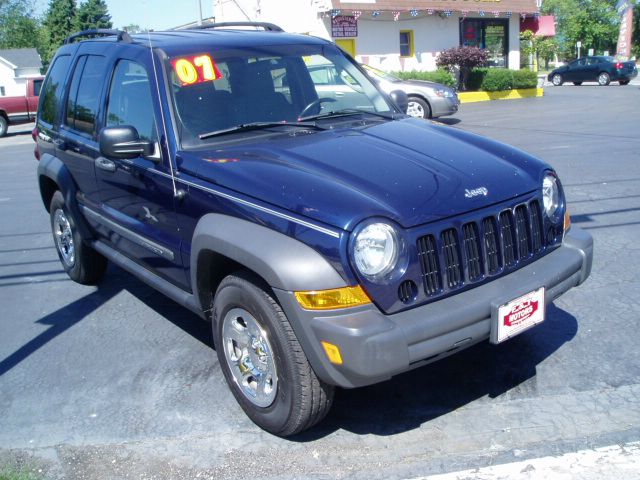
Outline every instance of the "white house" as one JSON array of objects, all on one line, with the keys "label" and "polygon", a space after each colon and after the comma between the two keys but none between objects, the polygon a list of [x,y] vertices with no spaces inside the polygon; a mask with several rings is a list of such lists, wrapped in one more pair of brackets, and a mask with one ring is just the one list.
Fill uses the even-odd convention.
[{"label": "white house", "polygon": [[461,45],[478,46],[490,50],[490,65],[520,69],[519,31],[521,19],[538,15],[541,0],[289,0],[214,0],[214,14],[216,22],[235,21],[265,21],[275,23],[287,31],[315,35],[332,40],[356,57],[358,61],[387,70],[432,70],[436,68],[435,59],[441,50]]},{"label": "white house", "polygon": [[26,82],[28,78],[40,76],[42,65],[41,59],[35,48],[25,48],[23,49],[0,49],[0,96],[18,96],[25,95],[26,91]]}]

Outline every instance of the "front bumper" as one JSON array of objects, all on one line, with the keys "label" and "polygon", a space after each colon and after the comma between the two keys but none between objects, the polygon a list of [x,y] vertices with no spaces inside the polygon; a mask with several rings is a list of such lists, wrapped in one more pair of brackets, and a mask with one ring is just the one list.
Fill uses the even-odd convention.
[{"label": "front bumper", "polygon": [[[488,338],[493,308],[520,296],[544,286],[548,304],[571,288],[584,282],[590,274],[593,254],[593,244],[591,235],[573,226],[565,237],[562,246],[533,263],[491,282],[453,296],[397,314],[386,315],[372,305],[344,310],[324,311],[312,311],[301,309],[292,292],[274,290],[316,374],[325,382],[347,388],[363,386],[383,381],[394,375],[437,360]],[[329,362],[321,346],[321,340],[339,346],[343,360],[343,365],[335,365]]]},{"label": "front bumper", "polygon": [[437,117],[455,114],[458,110],[460,103],[459,99],[456,94],[454,97],[438,97],[430,98],[429,100],[431,104],[432,112],[432,117],[436,118]]}]

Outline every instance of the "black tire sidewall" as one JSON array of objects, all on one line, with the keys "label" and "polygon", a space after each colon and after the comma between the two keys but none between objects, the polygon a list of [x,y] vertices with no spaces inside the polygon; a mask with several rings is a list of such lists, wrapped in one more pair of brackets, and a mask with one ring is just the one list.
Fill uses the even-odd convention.
[{"label": "black tire sidewall", "polygon": [[[279,433],[286,429],[299,397],[298,386],[295,380],[295,368],[285,354],[287,342],[285,333],[280,326],[278,318],[267,300],[261,293],[259,288],[246,281],[242,287],[237,281],[237,277],[231,277],[230,282],[223,282],[216,294],[213,309],[213,320],[212,324],[215,347],[220,365],[228,385],[237,401],[252,421],[265,430],[275,434]],[[258,407],[247,399],[236,383],[234,377],[227,364],[222,341],[222,321],[229,310],[236,307],[243,308],[252,314],[267,334],[274,354],[274,361],[277,371],[277,391],[275,401],[268,407]]]},{"label": "black tire sidewall", "polygon": [[4,115],[0,115],[0,137],[4,137],[7,134],[8,130],[8,122]]}]

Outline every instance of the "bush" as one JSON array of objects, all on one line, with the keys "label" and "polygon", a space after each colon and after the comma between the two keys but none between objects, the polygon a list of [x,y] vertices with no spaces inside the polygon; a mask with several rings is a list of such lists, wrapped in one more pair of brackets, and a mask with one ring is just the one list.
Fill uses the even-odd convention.
[{"label": "bush", "polygon": [[468,75],[466,83],[467,90],[474,91],[480,90],[486,74],[489,69],[485,67],[479,67],[471,70]]},{"label": "bush", "polygon": [[500,91],[509,90],[513,88],[514,79],[512,71],[504,68],[491,68],[486,72],[480,88],[485,91]]},{"label": "bush", "polygon": [[419,80],[430,81],[440,83],[451,87],[455,87],[457,82],[452,74],[443,69],[437,69],[439,70],[428,72],[414,70],[407,72],[393,72],[392,74],[404,80]]},{"label": "bush", "polygon": [[528,69],[522,69],[517,71],[513,71],[513,89],[522,88],[536,88],[538,80],[537,73]]},{"label": "bush", "polygon": [[470,69],[486,64],[489,55],[488,51],[475,47],[463,46],[443,50],[436,59],[436,65],[440,68],[444,68],[451,72],[458,68],[460,73],[460,86],[463,91],[468,89],[467,81]]}]

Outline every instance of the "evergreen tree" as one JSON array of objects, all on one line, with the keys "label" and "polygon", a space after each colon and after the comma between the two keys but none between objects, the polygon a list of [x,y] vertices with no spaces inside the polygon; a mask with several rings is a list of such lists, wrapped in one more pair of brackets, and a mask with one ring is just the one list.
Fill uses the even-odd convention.
[{"label": "evergreen tree", "polygon": [[45,15],[44,23],[46,43],[43,59],[46,63],[49,61],[66,38],[75,31],[75,23],[76,7],[75,0],[50,0],[49,8]]},{"label": "evergreen tree", "polygon": [[75,26],[76,30],[80,31],[89,29],[104,28],[108,29],[112,28],[111,16],[108,12],[108,8],[104,0],[87,0],[79,6],[75,19]]},{"label": "evergreen tree", "polygon": [[24,48],[39,47],[39,34],[40,24],[33,14],[30,2],[27,0],[12,0],[4,1],[0,0],[0,48]]}]

